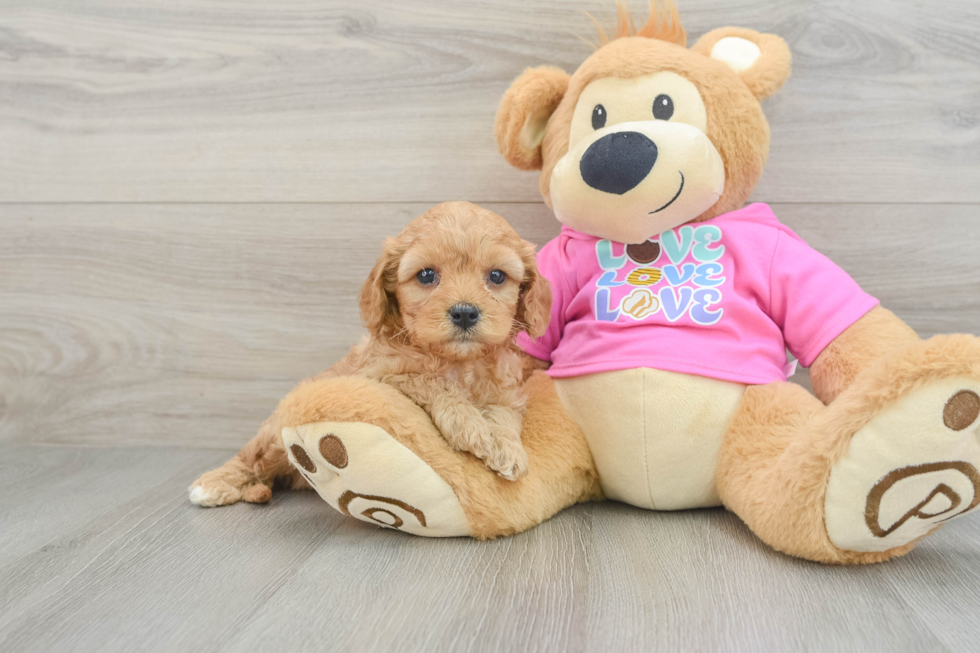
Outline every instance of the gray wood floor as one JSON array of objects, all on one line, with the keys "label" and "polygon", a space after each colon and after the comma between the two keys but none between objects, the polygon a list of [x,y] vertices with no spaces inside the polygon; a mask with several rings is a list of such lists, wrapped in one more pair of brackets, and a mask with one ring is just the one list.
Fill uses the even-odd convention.
[{"label": "gray wood floor", "polygon": [[[527,66],[550,62],[572,70],[590,51],[575,35],[592,36],[582,9],[611,25],[613,4],[604,0],[348,0],[0,1],[0,651],[263,650],[882,650],[978,650],[980,628],[980,517],[956,521],[902,560],[870,568],[828,568],[768,551],[734,516],[717,510],[658,515],[615,504],[577,506],[531,532],[497,542],[416,539],[342,518],[311,493],[278,494],[270,505],[201,510],[187,503],[185,488],[196,475],[231,456],[296,380],[330,366],[360,334],[355,297],[382,240],[438,200],[470,199],[498,211],[528,239],[543,244],[558,228],[537,195],[536,175],[508,169],[492,142],[493,113],[508,82]],[[770,202],[783,220],[923,334],[980,329],[980,2],[679,0],[691,40],[712,27],[738,23],[782,35],[794,49],[795,76],[766,106],[773,132],[773,155],[753,199]],[[629,0],[641,16],[646,2]]]}]

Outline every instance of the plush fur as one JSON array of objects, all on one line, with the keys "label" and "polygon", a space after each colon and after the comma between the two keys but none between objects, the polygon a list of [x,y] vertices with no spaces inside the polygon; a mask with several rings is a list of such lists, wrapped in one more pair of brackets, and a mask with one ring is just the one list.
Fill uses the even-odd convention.
[{"label": "plush fur", "polygon": [[[602,77],[634,78],[662,71],[677,72],[695,84],[704,100],[708,118],[707,134],[721,156],[727,173],[724,193],[712,207],[693,221],[703,221],[742,207],[761,176],[769,151],[770,131],[758,100],[775,92],[789,78],[791,63],[790,49],[781,38],[746,29],[725,28],[709,32],[690,50],[676,47],[683,31],[672,2],[665,13],[671,18],[659,22],[678,26],[666,32],[667,39],[651,38],[645,35],[629,36],[631,30],[620,27],[617,38],[600,48],[570,76],[552,67],[531,68],[517,79],[505,95],[497,114],[495,134],[499,150],[511,164],[523,169],[540,169],[539,186],[545,202],[551,207],[550,184],[553,167],[568,150],[571,120],[579,97],[589,83]],[[763,51],[760,60],[750,70],[738,74],[722,63],[706,56],[717,41],[728,36],[737,36],[753,42]],[[527,116],[540,116],[550,114],[539,151],[517,146]],[[651,20],[644,29],[655,35],[657,30],[648,26],[658,23],[656,9],[652,3]],[[556,97],[563,84],[567,87],[557,104]],[[621,7],[620,26],[624,24]],[[545,80],[551,80],[544,92]]]},{"label": "plush fur", "polygon": [[[649,15],[646,23],[637,29],[632,13],[622,0],[616,0],[617,20],[616,31],[613,38],[622,38],[630,36],[639,36],[674,43],[683,47],[687,46],[687,36],[680,19],[676,5],[669,3],[663,7],[658,7],[658,0],[649,0]],[[612,40],[606,31],[590,14],[586,13],[596,27],[599,38],[599,44],[596,49],[607,44]]]},{"label": "plush fur", "polygon": [[830,343],[815,360],[810,369],[811,383],[815,396],[828,405],[851,385],[861,372],[887,356],[917,344],[920,340],[916,333],[889,310],[879,306],[875,308]]},{"label": "plush fur", "polygon": [[510,87],[502,100],[497,116],[494,131],[499,150],[512,166],[525,170],[538,170],[542,167],[541,144],[548,121],[567,90],[569,77],[563,70],[549,65],[526,70]]},{"label": "plush fur", "polygon": [[970,335],[939,336],[875,359],[827,408],[798,385],[788,384],[749,387],[719,455],[718,487],[726,507],[738,514],[765,542],[785,553],[821,562],[843,564],[875,563],[903,555],[912,549],[916,542],[882,552],[856,552],[840,550],[830,542],[824,522],[824,495],[833,465],[846,454],[851,437],[886,407],[893,405],[913,391],[943,378],[967,377],[980,378],[980,342]]},{"label": "plush fur", "polygon": [[703,35],[690,50],[709,58],[713,47],[718,41],[730,37],[741,38],[756,44],[761,49],[761,56],[752,67],[738,74],[741,80],[757,99],[763,99],[774,95],[790,77],[792,56],[787,44],[778,36],[760,33],[746,28],[727,27],[713,30]]}]

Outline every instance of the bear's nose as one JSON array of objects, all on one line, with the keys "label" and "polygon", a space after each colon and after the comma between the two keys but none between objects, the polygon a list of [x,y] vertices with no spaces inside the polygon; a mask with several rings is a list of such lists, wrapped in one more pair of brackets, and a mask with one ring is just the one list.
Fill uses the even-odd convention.
[{"label": "bear's nose", "polygon": [[654,142],[639,132],[616,132],[602,137],[592,144],[581,158],[580,169],[583,180],[591,187],[601,191],[621,195],[637,186],[649,173],[656,161],[658,154],[657,147]]},{"label": "bear's nose", "polygon": [[478,308],[468,303],[459,303],[450,308],[449,315],[454,325],[464,330],[470,329],[480,320],[481,314]]}]

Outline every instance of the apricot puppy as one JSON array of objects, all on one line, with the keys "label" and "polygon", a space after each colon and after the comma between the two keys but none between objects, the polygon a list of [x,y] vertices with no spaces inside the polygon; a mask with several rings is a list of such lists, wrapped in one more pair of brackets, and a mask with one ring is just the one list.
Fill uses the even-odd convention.
[{"label": "apricot puppy", "polygon": [[409,224],[397,237],[386,240],[381,256],[363,287],[360,302],[361,315],[370,333],[335,370],[339,375],[366,376],[394,386],[428,412],[447,441],[456,449],[473,453],[505,479],[515,480],[527,475],[528,462],[520,437],[526,398],[523,392],[524,356],[513,340],[520,330],[536,338],[544,333],[550,318],[551,293],[547,280],[538,275],[533,245],[523,240],[499,215],[467,202],[451,202],[435,206]]}]

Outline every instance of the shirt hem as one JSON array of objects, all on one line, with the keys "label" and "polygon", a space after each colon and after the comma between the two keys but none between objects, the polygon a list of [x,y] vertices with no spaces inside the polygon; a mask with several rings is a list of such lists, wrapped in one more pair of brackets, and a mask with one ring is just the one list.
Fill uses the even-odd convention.
[{"label": "shirt hem", "polygon": [[664,371],[681,373],[748,385],[764,385],[775,382],[783,382],[787,380],[786,374],[781,371],[768,375],[755,375],[729,370],[696,365],[688,363],[677,363],[656,359],[646,360],[628,359],[606,359],[571,365],[552,366],[546,373],[553,378],[564,378],[637,368],[649,368]]}]

